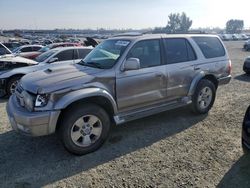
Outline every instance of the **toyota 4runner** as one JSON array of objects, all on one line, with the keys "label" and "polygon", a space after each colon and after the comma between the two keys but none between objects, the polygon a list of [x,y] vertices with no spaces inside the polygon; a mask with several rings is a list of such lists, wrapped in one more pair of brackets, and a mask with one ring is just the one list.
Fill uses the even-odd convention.
[{"label": "toyota 4runner", "polygon": [[119,124],[182,106],[190,105],[195,113],[202,114],[207,113],[213,105],[215,99],[217,86],[229,83],[231,78],[231,63],[224,45],[218,37],[213,35],[163,35],[143,35],[115,37],[104,41],[100,44],[78,64],[54,67],[28,74],[22,78],[7,105],[9,119],[14,130],[33,136],[40,136],[58,132],[66,149],[72,153],[80,155],[95,151],[103,144],[107,137],[112,123]]}]

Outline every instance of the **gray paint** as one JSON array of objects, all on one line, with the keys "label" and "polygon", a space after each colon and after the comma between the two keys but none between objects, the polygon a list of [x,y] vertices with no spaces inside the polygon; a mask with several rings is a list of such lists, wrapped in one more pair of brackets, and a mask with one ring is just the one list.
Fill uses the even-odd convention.
[{"label": "gray paint", "polygon": [[[192,39],[192,35],[144,35],[133,37],[118,37],[115,39],[130,40],[131,42],[119,60],[113,68],[104,70],[96,68],[86,67],[79,65],[58,66],[26,75],[22,78],[21,83],[22,88],[36,95],[39,94],[50,94],[50,100],[47,106],[42,108],[35,108],[36,112],[32,113],[39,113],[39,111],[61,111],[73,102],[95,96],[99,96],[106,97],[114,109],[114,119],[117,124],[123,123],[135,119],[170,109],[186,105],[191,103],[191,97],[195,89],[198,82],[206,75],[212,75],[221,82],[225,84],[229,82],[231,78],[228,70],[229,64],[229,58],[227,52],[224,57],[206,59],[197,45]],[[186,38],[192,45],[197,56],[197,60],[174,64],[169,64],[158,66],[125,71],[123,69],[127,54],[136,42],[147,39],[158,39],[163,37],[170,38]],[[55,123],[58,115],[49,114]],[[53,126],[50,130],[54,130]]]}]

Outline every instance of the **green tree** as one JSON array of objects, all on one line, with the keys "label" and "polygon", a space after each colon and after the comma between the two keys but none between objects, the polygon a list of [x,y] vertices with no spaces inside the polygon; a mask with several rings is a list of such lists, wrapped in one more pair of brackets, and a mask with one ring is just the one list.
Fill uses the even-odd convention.
[{"label": "green tree", "polygon": [[183,12],[182,14],[176,13],[172,13],[168,16],[169,20],[167,25],[166,28],[166,32],[169,33],[187,33],[190,28],[192,25],[192,20]]},{"label": "green tree", "polygon": [[228,21],[227,21],[226,25],[226,29],[227,33],[233,34],[236,33],[241,33],[241,30],[242,32],[244,25],[244,21],[242,20],[232,19]]}]

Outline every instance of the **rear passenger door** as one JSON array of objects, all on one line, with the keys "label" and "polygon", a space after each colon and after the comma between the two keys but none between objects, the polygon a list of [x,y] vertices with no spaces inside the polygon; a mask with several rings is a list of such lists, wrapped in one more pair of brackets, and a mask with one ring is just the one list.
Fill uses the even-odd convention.
[{"label": "rear passenger door", "polygon": [[195,65],[197,58],[197,57],[194,50],[189,41],[185,38],[164,38],[163,41],[165,50],[165,62],[167,65],[168,79],[168,83],[167,94],[168,100],[172,100],[180,98],[187,95],[192,81],[195,75],[194,65]]}]

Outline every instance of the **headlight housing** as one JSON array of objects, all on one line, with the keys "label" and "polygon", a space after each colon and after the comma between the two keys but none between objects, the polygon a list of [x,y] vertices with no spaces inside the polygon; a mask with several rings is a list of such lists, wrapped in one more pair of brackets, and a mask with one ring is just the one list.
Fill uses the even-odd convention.
[{"label": "headlight housing", "polygon": [[43,107],[47,105],[49,98],[50,97],[46,94],[40,94],[38,95],[37,95],[35,103],[35,107]]},{"label": "headlight housing", "polygon": [[34,107],[34,96],[30,95],[28,92],[24,91],[22,93],[25,107],[30,111],[32,111]]}]

